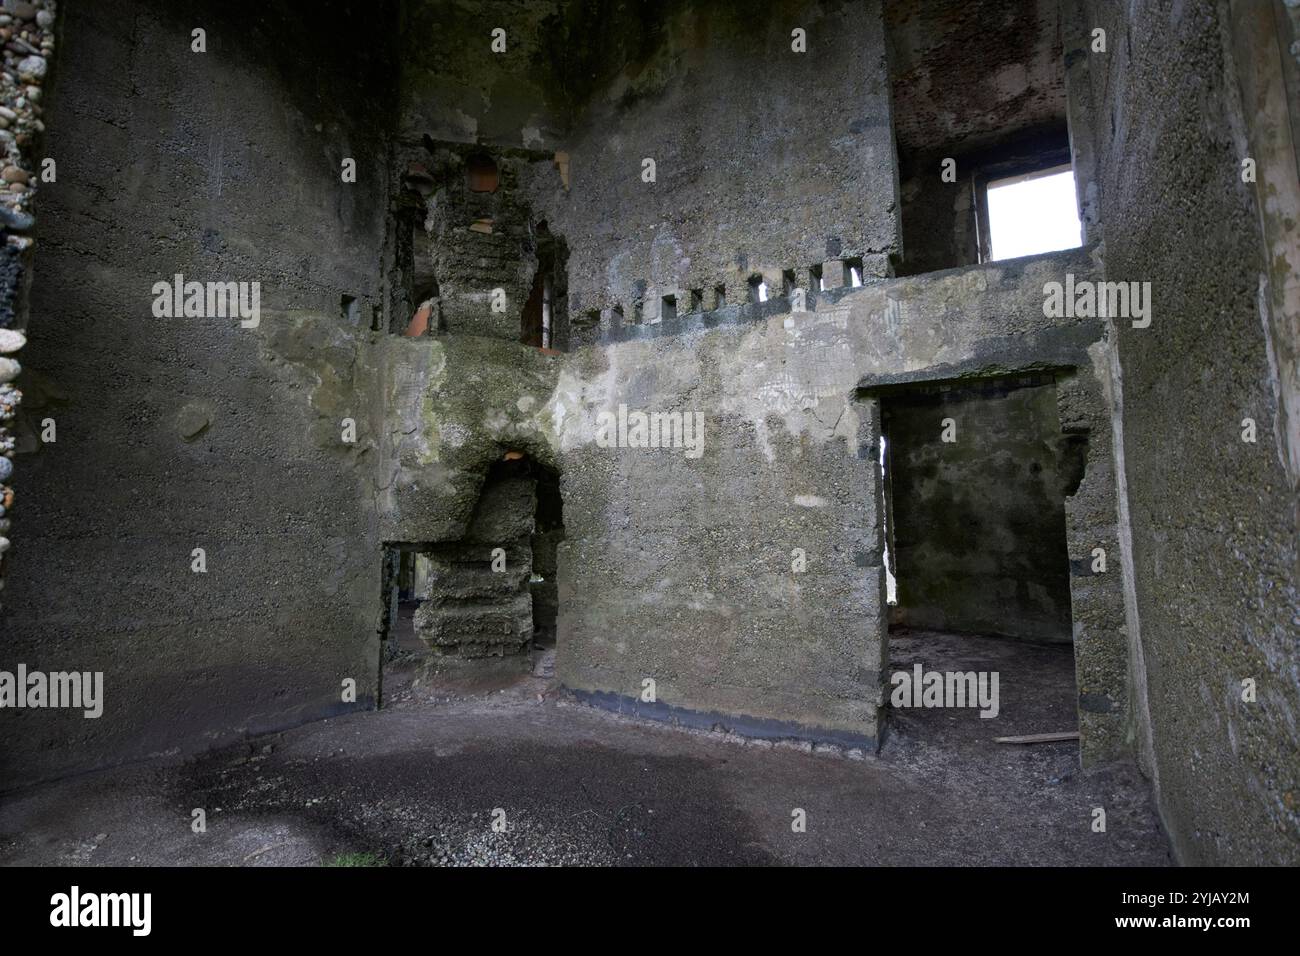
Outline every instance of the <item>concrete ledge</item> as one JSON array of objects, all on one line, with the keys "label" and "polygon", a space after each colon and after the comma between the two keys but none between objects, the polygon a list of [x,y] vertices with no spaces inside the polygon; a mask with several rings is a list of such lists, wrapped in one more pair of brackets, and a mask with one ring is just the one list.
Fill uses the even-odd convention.
[{"label": "concrete ledge", "polygon": [[885,735],[867,736],[844,731],[805,726],[794,722],[712,712],[703,712],[664,703],[647,703],[611,692],[587,691],[565,688],[582,703],[617,713],[702,730],[720,730],[746,737],[771,740],[798,740],[877,752]]},{"label": "concrete ledge", "polygon": [[[872,290],[906,290],[905,297],[916,298],[918,288],[963,275],[996,275],[1005,288],[1012,289],[1027,282],[1037,267],[1046,266],[1063,274],[1071,269],[1093,276],[1099,270],[1094,259],[1095,244],[1068,249],[905,276],[866,276],[861,286],[846,285],[821,289],[805,289],[805,309],[799,313],[791,312],[791,298],[786,293],[776,293],[765,302],[736,302],[717,309],[694,312],[679,312],[669,321],[635,322],[623,321],[605,328],[589,325],[584,341],[597,346],[607,346],[625,342],[678,336],[717,328],[752,326],[774,317],[817,313],[818,305],[833,305]],[[1090,342],[1099,337],[1099,333],[1089,330]],[[1034,277],[1032,288],[1037,288],[1038,277]],[[1079,364],[1069,360],[1066,365]]]}]

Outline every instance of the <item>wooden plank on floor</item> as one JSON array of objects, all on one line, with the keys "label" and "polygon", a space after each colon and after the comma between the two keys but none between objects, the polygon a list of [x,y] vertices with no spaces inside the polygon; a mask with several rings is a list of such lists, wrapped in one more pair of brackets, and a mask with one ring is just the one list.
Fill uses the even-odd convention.
[{"label": "wooden plank on floor", "polygon": [[1001,737],[995,738],[993,742],[1007,744],[1025,744],[1078,740],[1080,736],[1078,731],[1066,732],[1048,733]]}]

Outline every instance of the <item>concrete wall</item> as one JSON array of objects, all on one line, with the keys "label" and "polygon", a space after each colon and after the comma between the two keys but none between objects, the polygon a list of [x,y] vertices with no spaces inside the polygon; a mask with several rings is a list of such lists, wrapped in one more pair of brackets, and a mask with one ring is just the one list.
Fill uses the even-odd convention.
[{"label": "concrete wall", "polygon": [[[1071,642],[1072,630],[1064,496],[1072,492],[1067,471],[1082,472],[1082,456],[1072,463],[1060,429],[1055,382],[1049,375],[1044,383],[995,381],[977,386],[921,392],[909,391],[883,400],[892,504],[891,538],[897,565],[898,607],[892,617],[908,626],[1011,636],[1043,641]],[[943,441],[944,422],[951,419],[953,441]]]},{"label": "concrete wall", "polygon": [[490,467],[510,451],[522,451],[546,467],[556,467],[554,425],[546,408],[554,390],[562,359],[513,342],[468,335],[410,338],[382,335],[372,348],[380,394],[377,404],[382,411],[377,509],[381,536],[384,541],[422,543],[459,541],[466,535]]},{"label": "concrete wall", "polygon": [[[66,711],[5,709],[0,715],[0,787],[60,770],[210,742],[338,712],[344,678],[357,681],[357,707],[372,701],[377,675],[380,557],[373,506],[373,435],[363,376],[366,331],[340,314],[343,294],[377,302],[385,193],[383,149],[390,23],[379,6],[347,21],[347,4],[327,4],[305,19],[287,3],[124,2],[73,3],[64,11],[58,81],[48,103],[49,154],[58,158],[58,183],[45,189],[32,322],[22,380],[30,420],[57,419],[57,440],[26,455],[20,544],[11,553],[0,668],[104,670],[104,716],[94,721]],[[247,330],[236,319],[154,318],[152,285],[178,273],[190,280],[261,281],[261,325]],[[361,423],[356,445],[340,440],[345,416]],[[344,156],[357,158],[358,182],[340,182]],[[206,29],[207,53],[191,53],[192,29]],[[206,573],[191,572],[194,548],[206,549]]]},{"label": "concrete wall", "polygon": [[[579,34],[573,43],[566,34],[562,11],[567,5],[581,11],[586,5],[564,4],[556,0],[488,0],[472,4],[449,3],[444,0],[401,0],[398,63],[401,79],[398,125],[400,135],[418,140],[421,135],[454,142],[490,144],[495,147],[560,148],[571,108],[570,91],[577,82],[584,88],[591,79],[573,75],[563,66],[582,54],[596,35],[589,25],[578,24]],[[493,30],[505,30],[504,52],[493,52]]]},{"label": "concrete wall", "polygon": [[[831,258],[864,257],[868,273],[884,274],[887,255],[898,247],[897,190],[880,3],[792,3],[758,9],[746,2],[698,4],[675,2],[606,10],[609,22],[584,20],[588,8],[576,4],[569,13],[571,31],[598,30],[602,38],[586,71],[605,82],[581,103],[570,139],[571,189],[558,193],[546,183],[534,205],[553,204],[547,218],[570,245],[570,309],[574,314],[620,305],[629,321],[639,306],[645,322],[657,319],[662,295],[678,292],[679,311],[686,311],[689,289],[704,290],[710,307],[715,287],[724,284],[730,304],[746,301],[750,275],[761,274],[778,290],[783,270],[795,270],[806,285],[808,268]],[[791,51],[793,29],[806,30],[807,53]],[[655,182],[642,181],[644,159],[655,160]]]},{"label": "concrete wall", "polygon": [[[566,685],[616,706],[688,719],[682,712],[730,715],[704,718],[759,733],[793,722],[811,737],[877,737],[882,678],[887,665],[879,520],[879,391],[907,382],[956,380],[1074,368],[1101,394],[1090,349],[1099,345],[1101,329],[1094,320],[1044,318],[1042,286],[1068,270],[1085,277],[1093,269],[1087,252],[1076,251],[822,294],[809,312],[792,312],[786,300],[610,332],[604,344],[579,351],[563,371],[553,404],[566,503],[566,540],[560,547],[561,595],[557,672]],[[631,411],[703,414],[706,434],[699,458],[688,457],[683,448],[601,447],[601,413],[616,414],[621,404]],[[634,703],[648,678],[655,680],[656,708]],[[1127,694],[1122,673],[1104,692],[1121,701]],[[1088,646],[1107,655],[1124,645],[1121,631],[1107,647]],[[802,549],[806,570],[794,569]]]},{"label": "concrete wall", "polygon": [[[1287,465],[1294,447],[1282,399],[1295,384],[1277,363],[1296,349],[1294,302],[1272,292],[1294,285],[1295,203],[1264,174],[1258,183],[1242,182],[1242,159],[1254,152],[1261,115],[1242,106],[1242,70],[1264,72],[1295,37],[1248,45],[1250,63],[1231,52],[1245,11],[1274,5],[1194,1],[1172,6],[1158,2],[1087,2],[1081,26],[1107,30],[1108,52],[1086,54],[1095,156],[1107,279],[1151,282],[1155,307],[1149,329],[1118,322],[1118,434],[1121,438],[1133,570],[1130,620],[1141,623],[1135,657],[1142,749],[1176,853],[1188,864],[1300,862],[1300,761],[1300,685],[1295,671],[1297,625],[1297,475]],[[1289,225],[1272,235],[1284,253],[1266,243],[1260,208],[1282,212],[1290,202]],[[1242,441],[1244,418],[1257,422],[1256,442]],[[1243,680],[1255,681],[1257,700],[1243,701]],[[1294,149],[1289,162],[1276,165],[1294,185]],[[1274,24],[1290,22],[1279,3]]]}]

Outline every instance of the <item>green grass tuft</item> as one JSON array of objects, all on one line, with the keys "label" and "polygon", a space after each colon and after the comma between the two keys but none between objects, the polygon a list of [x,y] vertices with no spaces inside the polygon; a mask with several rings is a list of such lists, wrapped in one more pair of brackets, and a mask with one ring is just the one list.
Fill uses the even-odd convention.
[{"label": "green grass tuft", "polygon": [[326,861],[323,865],[327,867],[376,867],[384,865],[383,861],[375,854],[371,852],[354,852],[350,853],[341,853]]}]

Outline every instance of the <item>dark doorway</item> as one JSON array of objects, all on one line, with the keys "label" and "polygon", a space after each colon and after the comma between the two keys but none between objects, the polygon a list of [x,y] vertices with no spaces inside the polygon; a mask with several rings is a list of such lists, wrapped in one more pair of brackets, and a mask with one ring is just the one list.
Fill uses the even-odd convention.
[{"label": "dark doorway", "polygon": [[[1081,476],[1078,441],[1061,431],[1054,375],[1045,374],[983,380],[910,385],[877,394],[881,404],[881,467],[884,491],[883,519],[887,578],[892,727],[926,740],[979,749],[993,745],[993,737],[1074,732],[1078,725],[1065,497],[1076,490]],[[899,674],[941,675],[946,687],[967,679],[978,682],[982,702],[978,710],[956,697],[932,704],[895,696],[894,688],[910,686]]]},{"label": "dark doorway", "polygon": [[422,546],[410,544],[389,544],[384,549],[381,585],[384,613],[380,631],[381,643],[380,707],[403,694],[419,676],[430,653],[428,646],[418,636],[414,622],[415,613],[423,600],[427,598],[431,568]]},{"label": "dark doorway", "polygon": [[1064,499],[1070,479],[1069,446],[1060,430],[1053,377],[1033,377],[911,387],[882,397],[883,468],[886,490],[887,564],[896,579],[897,602],[890,608],[890,624],[1052,642],[1071,642],[1072,630]]},{"label": "dark doorway", "polygon": [[537,264],[529,294],[522,311],[520,342],[539,348],[561,351],[567,349],[567,247],[563,240],[551,233],[545,222],[539,222],[533,230],[533,239]]}]

